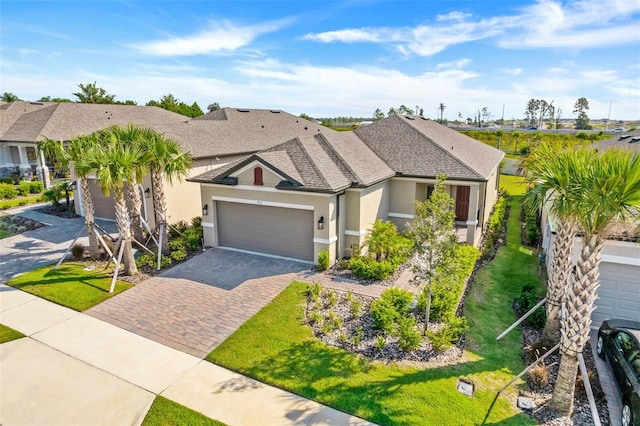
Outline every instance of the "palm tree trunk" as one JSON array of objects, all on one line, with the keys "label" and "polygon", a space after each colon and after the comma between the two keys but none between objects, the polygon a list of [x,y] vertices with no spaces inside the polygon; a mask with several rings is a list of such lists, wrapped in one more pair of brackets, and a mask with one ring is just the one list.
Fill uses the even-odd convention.
[{"label": "palm tree trunk", "polygon": [[89,187],[88,180],[85,176],[80,179],[80,184],[82,207],[84,213],[85,223],[87,230],[89,242],[89,250],[91,259],[98,259],[100,256],[100,248],[97,236],[93,226],[95,221],[94,212],[94,208]]},{"label": "palm tree trunk", "polygon": [[139,241],[143,241],[143,234],[141,220],[141,200],[137,184],[133,181],[129,181],[125,183],[126,204],[131,215],[132,230],[134,238]]},{"label": "palm tree trunk", "polygon": [[598,266],[601,260],[600,256],[603,246],[603,241],[599,235],[583,236],[583,246],[577,264],[575,276],[571,277],[572,287],[567,291],[566,304],[566,317],[562,320],[561,335],[561,358],[558,375],[551,402],[552,406],[562,415],[571,415],[573,408],[575,383],[577,368],[577,354],[582,352],[589,338],[591,322],[591,316],[596,298],[596,291],[599,285],[599,271]]},{"label": "palm tree trunk", "polygon": [[[161,170],[155,168],[151,170],[152,183],[153,191],[152,190],[154,209],[156,220],[156,228],[164,234],[160,236],[162,243],[162,247],[159,249],[165,254],[169,254],[168,237],[168,228],[166,225],[166,197],[164,187],[164,176]],[[161,226],[163,224],[166,226]]]},{"label": "palm tree trunk", "polygon": [[569,277],[572,267],[572,261],[575,233],[575,226],[572,220],[558,218],[556,226],[556,237],[554,241],[552,263],[547,287],[546,304],[547,317],[541,340],[545,346],[551,347],[558,343],[560,339],[560,314],[562,303],[565,297],[566,290],[569,283]]},{"label": "palm tree trunk", "polygon": [[123,255],[124,271],[124,275],[134,275],[138,273],[133,254],[131,242],[132,235],[131,234],[131,229],[129,221],[129,215],[124,196],[121,191],[114,191],[116,221],[117,221],[118,228],[124,249]]}]

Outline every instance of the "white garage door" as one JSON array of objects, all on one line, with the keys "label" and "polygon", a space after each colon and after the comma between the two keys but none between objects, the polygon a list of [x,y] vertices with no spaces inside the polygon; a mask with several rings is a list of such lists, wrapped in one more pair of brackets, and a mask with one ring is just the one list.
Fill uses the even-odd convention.
[{"label": "white garage door", "polygon": [[314,230],[313,211],[238,203],[217,201],[218,246],[228,247],[298,259],[309,261],[313,261],[313,236]]},{"label": "white garage door", "polygon": [[94,207],[94,214],[96,218],[108,219],[115,220],[115,208],[114,201],[112,197],[103,195],[103,194],[96,180],[90,178],[88,181]]},{"label": "white garage door", "polygon": [[627,265],[602,262],[600,265],[600,286],[597,291],[598,297],[596,301],[596,308],[592,315],[592,327],[598,327],[604,319],[617,318],[635,320],[640,320],[640,266]]}]

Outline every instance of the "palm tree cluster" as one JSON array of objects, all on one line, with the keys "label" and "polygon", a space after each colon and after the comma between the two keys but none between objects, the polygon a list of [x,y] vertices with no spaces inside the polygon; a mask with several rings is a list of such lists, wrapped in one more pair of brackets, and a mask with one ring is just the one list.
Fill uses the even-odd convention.
[{"label": "palm tree cluster", "polygon": [[[571,415],[573,408],[575,383],[578,369],[578,354],[582,353],[589,338],[591,319],[599,283],[599,267],[603,246],[617,224],[627,220],[638,221],[640,208],[640,156],[630,151],[612,149],[601,153],[587,147],[569,149],[550,144],[543,144],[534,151],[524,164],[530,189],[524,198],[528,207],[534,209],[546,206],[554,220],[556,236],[552,252],[552,261],[547,290],[547,320],[543,334],[543,343],[550,346],[560,343],[561,360],[551,403],[554,409],[562,415]],[[573,249],[576,236],[581,238],[582,246],[574,269],[573,262]]]},{"label": "palm tree cluster", "polygon": [[171,182],[175,179],[180,180],[187,175],[192,163],[191,155],[181,151],[178,143],[151,129],[130,125],[111,127],[86,136],[80,136],[66,143],[47,139],[38,145],[38,151],[66,166],[73,165],[78,182],[82,207],[89,239],[89,250],[92,258],[98,258],[100,254],[99,242],[94,226],[94,208],[90,190],[88,176],[95,175],[103,193],[113,195],[116,219],[120,240],[120,248],[125,275],[134,275],[138,272],[133,255],[132,242],[134,238],[138,241],[142,241],[144,232],[152,231],[143,227],[141,216],[141,193],[139,189],[143,176],[150,174],[152,181],[152,193],[155,216],[156,231],[163,246],[159,249],[164,252],[168,251],[167,240],[165,179]]}]

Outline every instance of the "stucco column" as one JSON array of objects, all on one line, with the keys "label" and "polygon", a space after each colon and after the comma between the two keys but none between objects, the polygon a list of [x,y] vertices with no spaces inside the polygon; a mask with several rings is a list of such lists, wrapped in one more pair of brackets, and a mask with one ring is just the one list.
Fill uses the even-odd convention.
[{"label": "stucco column", "polygon": [[476,185],[477,186],[470,186],[469,207],[468,214],[468,218],[466,223],[467,227],[467,244],[471,245],[475,245],[475,235],[478,224],[477,217],[478,213],[479,191],[480,187]]},{"label": "stucco column", "polygon": [[0,167],[5,168],[3,167],[10,168],[14,166],[11,155],[10,148],[10,147],[4,144],[0,144]]},{"label": "stucco column", "polygon": [[31,166],[28,159],[26,147],[24,146],[18,146],[18,150],[20,162],[19,166],[20,170],[20,172],[23,176],[28,170],[30,176],[31,174]]},{"label": "stucco column", "polygon": [[46,166],[46,162],[43,151],[38,156],[38,163],[37,172],[38,178],[43,184],[46,189],[50,188],[51,184],[48,167]]}]

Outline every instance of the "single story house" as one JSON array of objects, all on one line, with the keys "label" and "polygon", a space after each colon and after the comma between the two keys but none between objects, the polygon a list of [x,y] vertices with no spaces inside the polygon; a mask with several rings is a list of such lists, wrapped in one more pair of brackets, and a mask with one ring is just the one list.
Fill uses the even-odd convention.
[{"label": "single story house", "polygon": [[423,117],[395,115],[350,132],[327,132],[323,129],[300,136],[189,179],[200,184],[205,245],[228,248],[314,262],[322,250],[329,249],[331,259],[349,255],[353,247],[363,243],[368,231],[376,219],[391,220],[402,230],[413,217],[415,210],[414,201],[423,201],[428,197],[438,175],[447,174],[446,188],[455,200],[456,224],[462,229],[464,242],[473,245],[478,244],[498,194],[500,162],[505,154],[500,151]]},{"label": "single story house", "polygon": [[[599,268],[600,276],[600,285],[597,291],[596,309],[592,312],[592,328],[598,328],[604,319],[617,318],[636,320],[640,319],[640,247],[638,243],[640,238],[640,218],[629,222],[617,225],[614,233],[606,242],[601,255],[602,260]],[[601,151],[612,148],[618,148],[627,149],[640,154],[640,130],[624,133],[593,144],[593,148]],[[543,249],[547,254],[547,266],[551,268],[552,262],[551,258],[555,235],[553,217],[549,215],[547,209],[543,209],[542,219]],[[582,246],[581,238],[577,237],[574,244],[574,260],[576,260]]]}]

